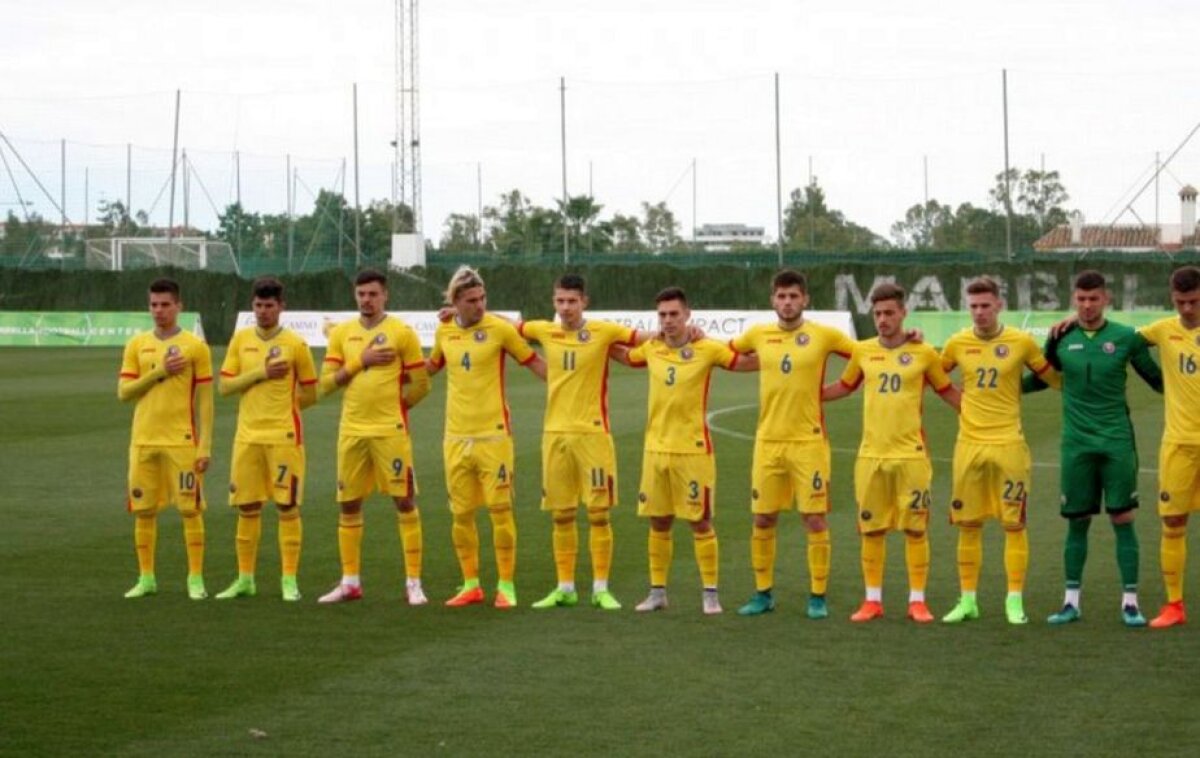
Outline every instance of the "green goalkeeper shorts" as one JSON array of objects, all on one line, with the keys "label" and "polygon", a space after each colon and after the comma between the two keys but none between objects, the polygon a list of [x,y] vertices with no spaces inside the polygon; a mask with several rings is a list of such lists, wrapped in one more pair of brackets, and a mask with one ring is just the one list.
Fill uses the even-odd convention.
[{"label": "green goalkeeper shorts", "polygon": [[1134,445],[1114,445],[1101,448],[1070,443],[1064,439],[1061,458],[1061,513],[1066,519],[1099,514],[1102,506],[1110,514],[1120,513],[1138,507],[1137,479],[1138,475],[1138,457]]}]

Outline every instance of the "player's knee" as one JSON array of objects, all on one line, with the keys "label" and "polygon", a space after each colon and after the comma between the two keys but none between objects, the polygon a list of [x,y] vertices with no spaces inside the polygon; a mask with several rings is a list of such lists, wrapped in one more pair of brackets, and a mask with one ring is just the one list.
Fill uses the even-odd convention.
[{"label": "player's knee", "polygon": [[907,529],[903,531],[907,537],[912,539],[917,540],[924,538],[926,533],[922,530]]},{"label": "player's knee", "polygon": [[805,528],[810,532],[822,532],[828,530],[828,525],[827,520],[824,514],[805,514],[803,518]]},{"label": "player's knee", "polygon": [[607,509],[588,509],[587,516],[589,524],[594,527],[603,527],[609,525],[609,517]]},{"label": "player's knee", "polygon": [[361,512],[362,500],[353,500],[351,501],[344,501],[339,503],[340,512],[344,515],[356,515]]},{"label": "player's knee", "polygon": [[753,526],[762,529],[770,529],[776,527],[778,520],[778,513],[759,513],[754,515],[753,520]]},{"label": "player's knee", "polygon": [[237,507],[242,514],[251,515],[260,512],[263,504],[260,501],[255,503],[244,504]]},{"label": "player's knee", "polygon": [[863,537],[882,537],[887,535],[888,530],[884,529],[877,530],[869,531],[863,533]]},{"label": "player's knee", "polygon": [[180,508],[180,517],[188,521],[194,520],[200,518],[202,514],[201,510],[197,508],[185,508],[187,509]]},{"label": "player's knee", "polygon": [[297,503],[276,503],[276,509],[281,514],[289,514],[295,511],[297,507]]},{"label": "player's knee", "polygon": [[705,535],[713,531],[712,523],[710,519],[702,519],[694,522],[690,522],[690,527],[694,534],[697,536]]},{"label": "player's knee", "polygon": [[393,498],[396,510],[401,513],[410,513],[416,509],[416,505],[414,499],[411,497],[399,497]]},{"label": "player's knee", "polygon": [[1173,516],[1163,516],[1162,519],[1164,526],[1171,528],[1181,528],[1187,525],[1188,521],[1187,515],[1175,515]]},{"label": "player's knee", "polygon": [[1007,533],[1017,534],[1025,531],[1026,525],[1022,523],[1007,523],[1003,525],[1003,530]]},{"label": "player's knee", "polygon": [[1135,510],[1131,509],[1117,513],[1110,514],[1110,520],[1112,524],[1117,525],[1132,523],[1135,518]]},{"label": "player's knee", "polygon": [[665,532],[670,531],[674,519],[673,516],[666,516],[662,517],[650,517],[650,526],[652,531],[661,532]]}]

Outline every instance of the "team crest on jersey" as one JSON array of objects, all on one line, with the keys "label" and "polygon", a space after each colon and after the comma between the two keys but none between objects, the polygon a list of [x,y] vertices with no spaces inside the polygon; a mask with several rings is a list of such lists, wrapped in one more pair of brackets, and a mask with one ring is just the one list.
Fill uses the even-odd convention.
[{"label": "team crest on jersey", "polygon": [[805,346],[811,342],[811,338],[807,333],[798,334],[795,340],[796,345],[801,347]]},{"label": "team crest on jersey", "polygon": [[386,340],[385,334],[377,334],[373,340],[374,344],[379,345],[383,345]]},{"label": "team crest on jersey", "polygon": [[279,346],[272,346],[268,353],[268,358],[278,358],[281,354],[282,350]]},{"label": "team crest on jersey", "polygon": [[691,360],[694,356],[694,350],[690,347],[685,347],[680,350],[680,357],[684,360]]},{"label": "team crest on jersey", "polygon": [[172,345],[167,348],[166,355],[170,357],[176,356],[180,354],[180,347],[176,345]]},{"label": "team crest on jersey", "polygon": [[994,347],[994,352],[997,357],[1002,359],[1007,357],[1010,352],[1008,345],[1001,344]]},{"label": "team crest on jersey", "polygon": [[590,333],[586,328],[578,330],[580,331],[577,334],[577,338],[580,343],[584,343],[588,342],[592,338]]},{"label": "team crest on jersey", "polygon": [[480,329],[473,332],[473,339],[477,342],[481,343],[487,340],[487,334],[485,330]]},{"label": "team crest on jersey", "polygon": [[1108,354],[1112,354],[1116,352],[1116,347],[1114,343],[1110,341],[1103,343],[1102,347],[1103,351]]},{"label": "team crest on jersey", "polygon": [[901,365],[906,366],[912,363],[913,358],[911,354],[905,352],[900,354],[898,360]]}]

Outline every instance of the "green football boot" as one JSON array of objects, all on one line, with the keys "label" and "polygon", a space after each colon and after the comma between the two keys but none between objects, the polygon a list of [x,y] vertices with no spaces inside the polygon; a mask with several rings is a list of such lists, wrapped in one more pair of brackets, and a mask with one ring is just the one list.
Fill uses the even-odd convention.
[{"label": "green football boot", "polygon": [[1138,628],[1147,626],[1147,620],[1136,605],[1125,605],[1122,610],[1122,618],[1125,626],[1132,628]]},{"label": "green football boot", "polygon": [[1063,625],[1081,620],[1081,613],[1075,606],[1068,603],[1063,606],[1061,610],[1051,615],[1047,618],[1047,622],[1051,625]]},{"label": "green football boot", "polygon": [[301,595],[298,585],[297,577],[293,575],[285,575],[281,577],[281,591],[282,599],[287,602],[296,602],[301,600]]},{"label": "green football boot", "polygon": [[578,594],[575,590],[569,592],[556,588],[543,598],[531,604],[531,607],[535,609],[547,609],[557,607],[573,607],[577,605],[578,601]]},{"label": "green football boot", "polygon": [[738,609],[737,613],[741,616],[756,616],[771,612],[775,609],[775,601],[769,589],[765,591],[756,591],[749,601]]},{"label": "green football boot", "polygon": [[517,607],[517,597],[514,583],[511,581],[499,581],[496,588],[496,593],[494,601],[494,607],[500,609],[508,610]]},{"label": "green football boot", "polygon": [[811,595],[807,603],[806,614],[807,618],[814,620],[828,619],[829,613],[827,606],[825,595]]},{"label": "green football boot", "polygon": [[139,576],[136,584],[123,595],[128,599],[134,599],[156,594],[157,592],[157,587],[155,575],[151,574],[145,574]]},{"label": "green football boot", "polygon": [[943,623],[956,624],[968,620],[975,620],[979,618],[980,614],[976,599],[973,597],[969,598],[964,596],[960,598],[955,607],[942,618]]},{"label": "green football boot", "polygon": [[193,600],[202,600],[208,597],[203,577],[201,574],[189,574],[187,580],[187,589],[189,598]]},{"label": "green football boot", "polygon": [[1006,598],[1005,609],[1008,623],[1015,625],[1022,625],[1028,623],[1028,618],[1025,613],[1023,606],[1023,597],[1019,595],[1010,595]]},{"label": "green football boot", "polygon": [[241,597],[252,597],[257,594],[255,578],[253,574],[239,574],[238,578],[227,588],[215,596],[218,600],[231,599]]},{"label": "green football boot", "polygon": [[621,610],[622,606],[612,594],[606,590],[593,592],[591,602],[593,606],[609,611],[614,611]]}]

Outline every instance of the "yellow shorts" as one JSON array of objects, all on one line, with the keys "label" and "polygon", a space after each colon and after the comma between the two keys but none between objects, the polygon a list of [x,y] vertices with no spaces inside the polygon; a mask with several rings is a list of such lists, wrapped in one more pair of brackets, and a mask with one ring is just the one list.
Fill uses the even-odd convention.
[{"label": "yellow shorts", "polygon": [[187,514],[205,510],[202,492],[202,475],[195,472],[197,449],[193,447],[130,446],[127,509],[131,512],[155,511],[169,504],[175,504],[181,513]]},{"label": "yellow shorts", "polygon": [[279,505],[301,505],[303,498],[305,471],[305,453],[303,447],[293,444],[270,445],[238,442],[234,442],[231,471],[229,504],[233,507],[271,500]]},{"label": "yellow shorts", "polygon": [[542,447],[542,510],[573,509],[582,501],[589,510],[608,509],[616,505],[616,462],[613,441],[609,434],[544,433]]},{"label": "yellow shorts", "polygon": [[1163,442],[1160,447],[1159,460],[1159,516],[1181,516],[1200,509],[1200,445],[1185,445]]},{"label": "yellow shorts", "polygon": [[648,517],[674,516],[693,522],[709,519],[713,517],[716,471],[714,456],[710,454],[685,454],[644,451],[639,496],[638,515]]},{"label": "yellow shorts", "polygon": [[1004,526],[1022,526],[1026,520],[1026,506],[1030,482],[1031,460],[1029,449],[1024,441],[997,444],[989,443],[985,444],[960,441],[956,444],[953,459],[953,491],[950,515],[951,523],[976,522],[999,518]]},{"label": "yellow shorts", "polygon": [[406,434],[384,437],[367,437],[339,436],[337,468],[338,473],[337,502],[359,501],[377,490],[394,498],[408,498],[417,495],[411,440]]},{"label": "yellow shorts", "polygon": [[513,500],[514,450],[511,436],[480,439],[446,439],[443,446],[446,487],[451,511],[459,514],[472,512],[482,504],[490,509],[511,504]]},{"label": "yellow shorts", "polygon": [[799,512],[806,514],[824,514],[830,510],[829,484],[831,467],[830,449],[827,441],[803,442],[777,442],[760,440],[755,443],[752,471],[752,512],[768,514],[791,508],[794,501]]},{"label": "yellow shorts", "polygon": [[928,459],[892,459],[860,457],[855,462],[855,494],[859,511],[859,532],[865,533],[897,529],[918,532],[926,532],[931,501],[930,486],[932,479],[932,465]]}]

